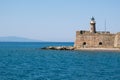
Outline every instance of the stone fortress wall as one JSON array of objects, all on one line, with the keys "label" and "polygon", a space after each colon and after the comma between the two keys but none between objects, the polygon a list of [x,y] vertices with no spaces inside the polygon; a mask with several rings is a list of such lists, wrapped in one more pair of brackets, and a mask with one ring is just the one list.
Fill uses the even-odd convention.
[{"label": "stone fortress wall", "polygon": [[114,47],[120,48],[120,32],[115,35],[114,43]]},{"label": "stone fortress wall", "polygon": [[90,31],[86,31],[80,30],[82,31],[76,31],[76,37],[75,44],[74,45],[75,49],[86,48],[120,48],[120,33],[114,34],[109,33],[111,32],[97,32],[96,29],[96,25],[95,27],[96,22],[95,22],[94,18],[92,18],[90,24]]}]

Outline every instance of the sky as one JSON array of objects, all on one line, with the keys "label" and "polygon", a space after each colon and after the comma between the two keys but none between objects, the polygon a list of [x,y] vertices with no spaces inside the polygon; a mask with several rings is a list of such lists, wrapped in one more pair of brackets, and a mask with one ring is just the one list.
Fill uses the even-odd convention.
[{"label": "sky", "polygon": [[105,29],[105,20],[106,22],[106,29],[112,33],[120,32],[120,0],[0,0],[0,37],[7,36],[13,36],[22,37],[39,40],[46,41],[64,42],[75,41],[75,39],[76,31],[83,30],[89,30],[90,24],[90,20],[92,16],[94,17],[96,21],[96,25],[97,31],[104,31]]}]

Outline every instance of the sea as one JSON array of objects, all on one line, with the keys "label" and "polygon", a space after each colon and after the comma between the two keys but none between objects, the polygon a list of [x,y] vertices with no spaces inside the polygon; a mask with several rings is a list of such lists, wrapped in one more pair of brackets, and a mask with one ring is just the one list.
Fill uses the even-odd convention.
[{"label": "sea", "polygon": [[120,80],[120,52],[110,51],[77,51],[57,50],[44,50],[40,49],[40,48],[48,46],[72,46],[75,44],[72,42],[0,42],[0,80]]}]

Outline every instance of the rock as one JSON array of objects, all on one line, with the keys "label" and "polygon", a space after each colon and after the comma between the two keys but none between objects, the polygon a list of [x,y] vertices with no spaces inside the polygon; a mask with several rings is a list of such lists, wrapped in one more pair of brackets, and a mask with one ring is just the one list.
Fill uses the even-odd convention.
[{"label": "rock", "polygon": [[51,46],[47,47],[44,47],[40,49],[49,50],[74,50],[74,47],[72,46],[67,46],[69,47],[65,46]]}]

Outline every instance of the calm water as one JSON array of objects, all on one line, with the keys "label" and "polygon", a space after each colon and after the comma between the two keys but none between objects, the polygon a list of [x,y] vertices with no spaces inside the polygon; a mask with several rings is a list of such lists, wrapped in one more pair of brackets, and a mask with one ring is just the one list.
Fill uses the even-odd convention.
[{"label": "calm water", "polygon": [[120,80],[120,52],[111,52],[89,51],[91,52],[85,51],[65,51],[47,50],[41,50],[39,49],[40,47],[51,46],[49,45],[56,46],[56,45],[60,46],[64,45],[65,46],[73,45],[73,43],[0,43],[0,80]]}]

